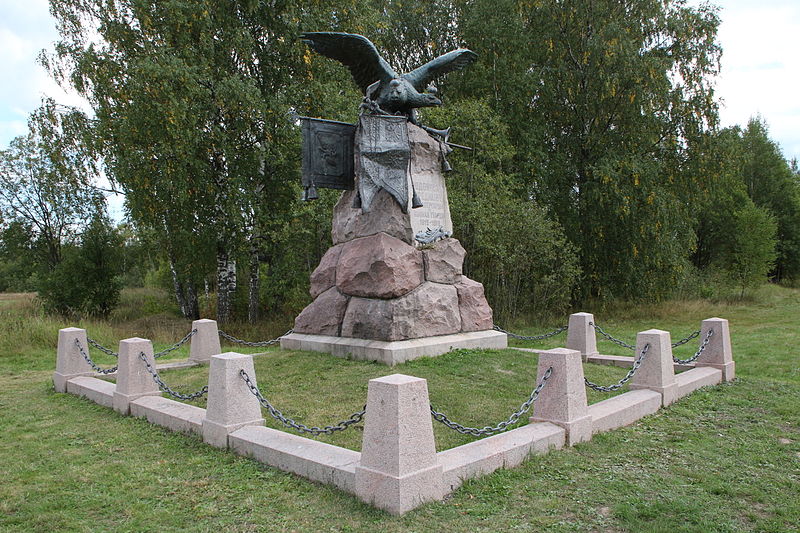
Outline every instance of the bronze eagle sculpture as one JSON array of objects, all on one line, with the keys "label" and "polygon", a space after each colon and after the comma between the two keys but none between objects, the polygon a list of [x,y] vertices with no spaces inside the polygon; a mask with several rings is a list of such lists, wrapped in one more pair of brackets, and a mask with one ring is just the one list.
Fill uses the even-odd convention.
[{"label": "bronze eagle sculpture", "polygon": [[392,114],[402,113],[415,123],[415,109],[421,107],[433,107],[443,104],[428,85],[437,77],[465,67],[477,60],[477,55],[471,50],[460,48],[440,56],[410,72],[400,75],[395,71],[379,53],[373,43],[362,35],[334,32],[304,32],[300,38],[315,51],[327,57],[337,60],[347,66],[359,87],[368,99],[376,104],[380,110]]}]

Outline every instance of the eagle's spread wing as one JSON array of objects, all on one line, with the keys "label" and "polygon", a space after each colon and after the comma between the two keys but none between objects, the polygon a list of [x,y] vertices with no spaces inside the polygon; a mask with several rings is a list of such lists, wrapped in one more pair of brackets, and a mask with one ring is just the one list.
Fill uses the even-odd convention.
[{"label": "eagle's spread wing", "polygon": [[443,55],[408,73],[403,76],[413,85],[416,90],[422,92],[434,78],[465,67],[472,63],[477,59],[477,55],[473,52],[467,49],[458,49]]},{"label": "eagle's spread wing", "polygon": [[361,35],[331,32],[306,32],[301,34],[301,39],[315,51],[325,56],[339,61],[348,67],[354,79],[364,93],[368,86],[377,81],[388,81],[399,76],[380,55],[374,45],[366,38]]}]

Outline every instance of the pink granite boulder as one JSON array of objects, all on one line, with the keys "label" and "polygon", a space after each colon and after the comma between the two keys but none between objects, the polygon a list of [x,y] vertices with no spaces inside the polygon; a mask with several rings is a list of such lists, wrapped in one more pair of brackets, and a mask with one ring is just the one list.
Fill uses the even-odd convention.
[{"label": "pink granite boulder", "polygon": [[344,191],[334,208],[332,224],[332,238],[334,244],[344,243],[357,238],[368,236],[383,232],[410,244],[414,243],[410,217],[409,214],[404,214],[399,205],[386,190],[380,190],[374,198],[369,213],[363,213],[361,209],[352,207],[353,201],[356,195],[356,191]]},{"label": "pink granite boulder", "polygon": [[492,329],[493,325],[493,315],[492,310],[485,297],[484,292],[483,285],[464,276],[462,276],[460,281],[454,285],[457,290],[462,332],[482,331]]},{"label": "pink granite boulder", "polygon": [[336,286],[345,294],[352,296],[387,299],[402,296],[419,286],[424,280],[424,273],[422,253],[415,248],[396,238],[384,233],[378,234],[349,241],[343,245],[336,272]]},{"label": "pink granite boulder", "polygon": [[312,297],[315,298],[335,285],[336,274],[336,270],[342,245],[336,245],[327,250],[316,269],[312,273],[310,279],[310,287],[309,291]]},{"label": "pink granite boulder", "polygon": [[466,252],[457,239],[448,238],[435,242],[432,248],[423,250],[423,254],[425,267],[425,277],[426,281],[448,284],[453,284],[459,282],[462,276],[462,267]]},{"label": "pink granite boulder", "polygon": [[388,300],[361,298],[352,298],[346,312],[342,326],[341,336],[389,341],[394,341],[458,333],[461,329],[461,319],[459,314],[458,295],[455,286],[426,282],[415,290],[400,298]]},{"label": "pink granite boulder", "polygon": [[332,287],[320,295],[299,314],[295,321],[294,331],[298,333],[337,336],[339,335],[340,327],[347,305],[348,297],[340,293],[336,287]]}]

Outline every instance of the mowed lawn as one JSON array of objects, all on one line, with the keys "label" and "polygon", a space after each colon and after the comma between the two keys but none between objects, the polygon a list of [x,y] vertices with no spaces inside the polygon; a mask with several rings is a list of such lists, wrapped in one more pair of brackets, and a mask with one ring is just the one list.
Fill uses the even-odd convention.
[{"label": "mowed lawn", "polygon": [[[184,336],[191,324],[172,315],[159,296],[143,291],[127,291],[123,307],[107,322],[70,323],[41,315],[28,295],[0,295],[0,531],[666,531],[800,531],[800,290],[766,286],[749,301],[729,303],[690,301],[594,310],[596,321],[610,333],[632,344],[637,331],[653,328],[669,330],[675,341],[699,328],[701,319],[717,316],[729,319],[737,374],[736,382],[701,390],[627,428],[596,436],[591,442],[530,459],[520,467],[469,481],[444,501],[427,504],[401,517],[392,517],[357,501],[350,495],[205,445],[197,436],[177,434],[52,389],[57,329],[71,325],[84,326],[92,337],[115,350],[118,339],[135,336],[153,338],[159,351]],[[259,388],[283,413],[311,426],[336,422],[364,406],[368,379],[397,372],[427,378],[433,406],[462,424],[482,426],[502,421],[527,398],[536,381],[536,356],[526,352],[463,350],[390,368],[305,352],[285,352],[272,348],[255,357]],[[190,393],[206,383],[207,367],[163,372],[162,378],[175,389]],[[229,332],[252,341],[273,338],[288,325],[278,323],[259,327],[233,326]],[[625,375],[625,369],[585,364],[587,378],[608,385]],[[437,448],[444,449],[471,441],[435,422]],[[362,427],[356,426],[324,441],[359,450]],[[528,334],[543,333],[563,324],[558,322],[509,329]],[[563,334],[543,342],[512,344],[540,348],[556,347],[566,342]],[[598,338],[600,353],[630,355],[625,349]],[[675,351],[679,357],[690,357],[698,343],[693,341]],[[92,356],[105,367],[114,361],[93,349]],[[608,395],[592,392],[588,400],[595,403]],[[187,357],[185,348],[174,353],[174,360]],[[244,351],[226,344],[224,350]]]}]

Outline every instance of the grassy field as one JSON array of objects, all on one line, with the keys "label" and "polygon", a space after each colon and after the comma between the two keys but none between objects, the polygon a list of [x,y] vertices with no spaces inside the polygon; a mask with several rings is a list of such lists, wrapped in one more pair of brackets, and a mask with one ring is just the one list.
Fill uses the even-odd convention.
[{"label": "grassy field", "polygon": [[[530,459],[523,466],[470,481],[443,502],[428,504],[402,517],[390,517],[341,492],[207,446],[198,437],[176,434],[51,389],[57,329],[71,324],[86,328],[90,336],[112,348],[119,339],[134,336],[152,338],[158,351],[184,336],[190,323],[175,316],[159,293],[126,290],[124,303],[109,321],[70,324],[42,315],[28,295],[0,294],[0,525],[1,531],[664,531],[800,531],[800,359],[795,348],[800,344],[800,290],[767,286],[747,302],[721,303],[698,301],[592,309],[598,323],[615,336],[632,343],[637,331],[655,327],[673,332],[673,341],[699,328],[700,320],[713,316],[729,318],[738,379],[733,383],[701,390],[633,426],[597,436],[591,442]],[[310,425],[335,422],[364,405],[368,379],[396,372],[427,378],[433,405],[461,423],[481,426],[503,420],[526,398],[535,384],[536,356],[515,350],[489,351],[458,350],[435,359],[421,359],[390,369],[380,365],[336,359],[327,355],[271,349],[255,359],[260,389],[284,413]],[[190,392],[205,384],[207,368],[163,372],[162,377],[175,389]],[[229,333],[250,340],[269,339],[285,331],[286,323],[231,327]],[[587,378],[609,384],[625,375],[623,369],[586,364]],[[470,441],[436,423],[437,448],[444,449]],[[360,448],[360,426],[325,441],[355,449]],[[542,333],[562,324],[552,323],[510,328],[526,334]],[[630,355],[624,348],[599,340],[600,353]],[[562,345],[564,335],[542,342],[516,345],[543,348]],[[114,360],[91,350],[98,363],[110,366]],[[695,342],[675,351],[682,358],[692,354]],[[591,392],[590,403],[608,396]],[[186,348],[174,353],[176,359],[187,357]]]}]

